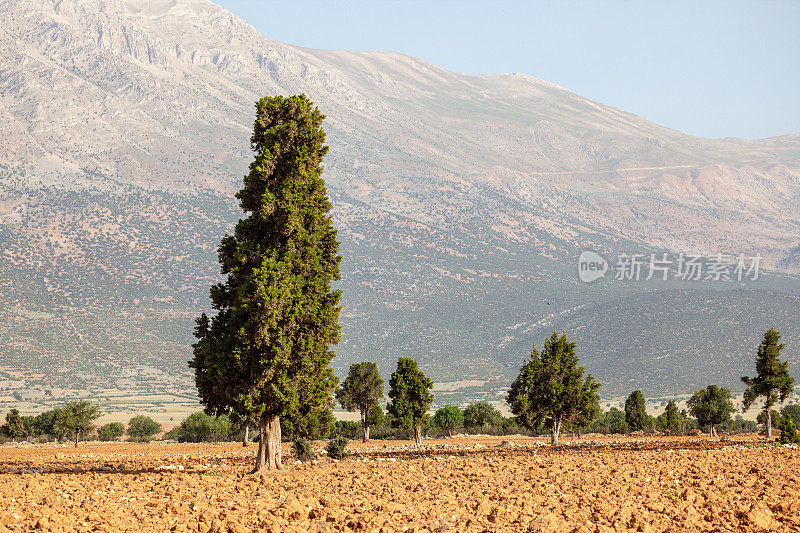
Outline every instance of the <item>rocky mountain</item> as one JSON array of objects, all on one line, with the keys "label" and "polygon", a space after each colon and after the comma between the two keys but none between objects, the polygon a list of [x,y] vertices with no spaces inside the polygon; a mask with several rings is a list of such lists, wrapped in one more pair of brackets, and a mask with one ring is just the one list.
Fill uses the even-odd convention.
[{"label": "rocky mountain", "polygon": [[[217,277],[215,246],[240,215],[232,196],[247,168],[254,101],[264,95],[306,92],[324,111],[330,151],[325,168],[343,248],[344,336],[335,365],[341,370],[356,360],[376,360],[386,372],[399,354],[417,357],[437,381],[484,384],[478,388],[489,395],[508,381],[532,343],[553,328],[582,329],[567,318],[578,312],[597,318],[585,364],[616,391],[638,382],[661,386],[665,345],[649,342],[636,370],[605,356],[620,352],[626,341],[603,328],[621,309],[607,303],[624,299],[635,318],[650,294],[665,302],[673,320],[708,316],[701,307],[681,316],[685,290],[703,294],[711,284],[656,287],[643,283],[580,284],[575,261],[584,248],[612,257],[619,253],[761,254],[766,274],[755,297],[766,310],[775,301],[795,302],[800,242],[800,135],[754,141],[692,137],[584,98],[558,86],[524,75],[467,76],[397,53],[312,50],[271,41],[227,11],[204,0],[0,0],[0,236],[4,257],[0,268],[1,376],[22,375],[26,386],[99,387],[192,387],[187,368],[192,318],[207,307],[207,288]],[[725,369],[727,377],[740,375],[758,338],[740,339],[736,323],[725,323],[720,335],[737,340]],[[705,373],[668,386],[688,389],[704,384]],[[754,332],[788,319],[766,314]],[[743,303],[731,309],[734,318],[749,311]],[[639,333],[647,336],[654,324],[641,322]],[[731,282],[713,290],[742,288]]]}]

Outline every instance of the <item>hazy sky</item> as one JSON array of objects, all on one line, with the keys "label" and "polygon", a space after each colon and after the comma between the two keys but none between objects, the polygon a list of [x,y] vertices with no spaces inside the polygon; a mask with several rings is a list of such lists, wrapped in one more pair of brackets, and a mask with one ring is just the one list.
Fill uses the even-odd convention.
[{"label": "hazy sky", "polygon": [[800,1],[741,1],[599,2],[404,1],[215,0],[260,30],[269,39],[316,48],[362,50],[389,50],[407,53],[454,71],[476,74],[518,71],[549,81],[605,104],[617,106],[667,126],[700,136],[760,138],[800,132]]}]

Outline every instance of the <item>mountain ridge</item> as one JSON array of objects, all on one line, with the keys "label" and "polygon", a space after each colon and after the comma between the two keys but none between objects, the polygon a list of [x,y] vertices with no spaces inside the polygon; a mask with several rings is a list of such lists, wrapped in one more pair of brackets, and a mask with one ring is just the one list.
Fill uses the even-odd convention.
[{"label": "mountain ridge", "polygon": [[[9,260],[0,266],[3,337],[0,341],[13,364],[36,371],[45,352],[49,361],[72,360],[70,370],[80,369],[78,353],[87,352],[94,372],[124,375],[137,363],[150,367],[158,387],[189,383],[188,358],[192,317],[207,307],[207,287],[218,279],[215,248],[240,214],[232,196],[252,157],[249,146],[254,101],[267,94],[306,92],[328,117],[325,124],[330,147],[325,174],[344,251],[344,339],[336,365],[377,358],[385,371],[389,360],[406,351],[428,364],[437,380],[490,374],[490,388],[507,379],[521,341],[508,324],[536,324],[551,313],[548,300],[561,312],[582,305],[600,309],[608,298],[632,298],[653,288],[603,284],[589,290],[578,283],[574,266],[579,251],[591,248],[611,257],[620,252],[761,253],[780,294],[794,294],[800,269],[800,134],[753,141],[693,137],[652,123],[639,116],[600,104],[533,76],[508,74],[472,75],[454,73],[401,53],[312,50],[265,39],[250,25],[208,1],[169,1],[1,1],[0,100],[0,237]],[[156,354],[148,360],[137,352],[143,349]]]}]

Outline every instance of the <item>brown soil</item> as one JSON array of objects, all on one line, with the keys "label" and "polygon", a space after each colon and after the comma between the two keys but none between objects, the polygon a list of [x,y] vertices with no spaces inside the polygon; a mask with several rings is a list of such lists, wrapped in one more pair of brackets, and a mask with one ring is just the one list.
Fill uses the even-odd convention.
[{"label": "brown soil", "polygon": [[596,531],[627,530],[647,531],[684,530],[733,531],[800,530],[800,449],[766,446],[755,435],[731,440],[685,437],[631,438],[590,436],[557,448],[545,445],[543,440],[520,437],[478,437],[425,441],[425,451],[413,451],[407,442],[352,443],[353,456],[337,463],[322,456],[317,464],[295,464],[290,454],[284,457],[285,470],[260,477],[246,475],[254,460],[256,446],[187,444],[82,444],[78,449],[48,445],[0,448],[0,530],[105,531],[381,531]]}]

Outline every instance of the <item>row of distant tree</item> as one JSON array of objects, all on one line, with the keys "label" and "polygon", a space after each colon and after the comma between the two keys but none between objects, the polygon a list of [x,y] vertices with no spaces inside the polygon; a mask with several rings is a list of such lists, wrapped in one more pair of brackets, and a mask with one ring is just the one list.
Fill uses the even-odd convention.
[{"label": "row of distant tree", "polygon": [[97,439],[103,441],[117,440],[126,434],[131,441],[146,442],[162,431],[161,425],[148,416],[138,415],[131,418],[126,426],[119,422],[113,422],[97,427],[93,424],[102,414],[98,406],[86,400],[68,402],[63,406],[35,415],[22,416],[16,408],[7,413],[5,423],[0,428],[0,437],[14,441],[28,439],[61,441],[72,440],[77,447],[79,441],[96,434]]},{"label": "row of distant tree", "polygon": [[[626,399],[623,412],[615,408],[603,413],[599,406],[598,383],[579,366],[574,344],[556,332],[547,340],[541,353],[534,347],[531,356],[510,388],[506,398],[515,416],[507,418],[489,402],[479,402],[462,409],[451,405],[442,407],[429,417],[433,384],[412,359],[400,358],[389,382],[389,399],[385,413],[380,404],[384,397],[384,382],[375,363],[364,362],[351,365],[348,375],[335,392],[336,399],[347,410],[360,412],[360,422],[336,421],[330,403],[321,409],[291,413],[283,418],[283,440],[320,440],[335,436],[368,441],[373,428],[380,431],[379,437],[399,438],[410,433],[420,445],[423,431],[432,429],[449,434],[461,430],[472,432],[550,434],[553,442],[557,444],[562,431],[623,434],[640,431],[661,431],[670,434],[684,434],[701,428],[713,436],[720,429],[727,432],[754,431],[758,422],[769,436],[771,426],[779,426],[784,442],[797,442],[795,426],[800,422],[800,405],[789,405],[778,411],[771,408],[778,402],[783,402],[792,390],[792,378],[788,376],[787,364],[779,359],[783,345],[777,332],[770,330],[765,334],[756,358],[757,377],[742,379],[749,385],[744,396],[745,410],[759,397],[764,397],[764,408],[755,423],[730,416],[735,412],[730,389],[713,384],[694,393],[688,401],[686,410],[680,410],[674,400],[668,402],[664,411],[657,418],[648,415],[643,391],[635,390]],[[90,436],[96,428],[97,438],[102,441],[117,440],[125,435],[132,441],[146,442],[162,431],[161,425],[145,415],[132,417],[126,426],[116,421],[95,428],[94,422],[101,414],[98,406],[82,399],[34,416],[23,416],[14,408],[8,413],[0,434],[7,439],[43,438],[54,440],[72,439],[75,443]],[[223,441],[241,439],[247,445],[251,420],[224,415],[213,417],[199,411],[189,416],[162,438],[186,442]]]},{"label": "row of distant tree", "polygon": [[[535,347],[507,394],[507,400],[515,417],[506,420],[497,409],[485,402],[472,405],[464,411],[455,406],[441,407],[429,421],[426,413],[432,398],[431,383],[412,360],[400,359],[390,381],[388,410],[392,427],[414,428],[414,438],[419,445],[421,429],[430,426],[450,432],[458,428],[507,429],[521,428],[533,433],[549,432],[556,445],[563,431],[610,433],[623,433],[658,430],[671,434],[682,434],[701,428],[715,436],[719,427],[726,431],[753,431],[756,424],[744,420],[740,415],[734,419],[730,416],[735,412],[730,389],[713,384],[694,393],[687,402],[688,412],[679,410],[675,401],[670,401],[658,417],[648,416],[643,392],[637,389],[626,399],[624,412],[614,409],[604,413],[599,407],[599,383],[579,365],[574,344],[563,334],[554,333],[545,343],[541,353]],[[777,402],[784,402],[793,389],[793,381],[788,372],[788,363],[779,358],[784,346],[777,331],[770,329],[764,336],[756,356],[756,376],[741,378],[747,386],[744,396],[744,410],[749,409],[757,398],[764,398],[764,409],[757,422],[764,425],[767,437],[771,439],[771,427],[777,425],[781,429],[783,442],[795,442],[795,425],[800,419],[800,406],[787,406],[780,412],[771,409]],[[337,400],[347,409],[360,411],[363,440],[368,440],[370,427],[377,420],[378,402],[383,396],[383,382],[374,363],[359,363],[351,366],[349,374],[336,393]]]}]

